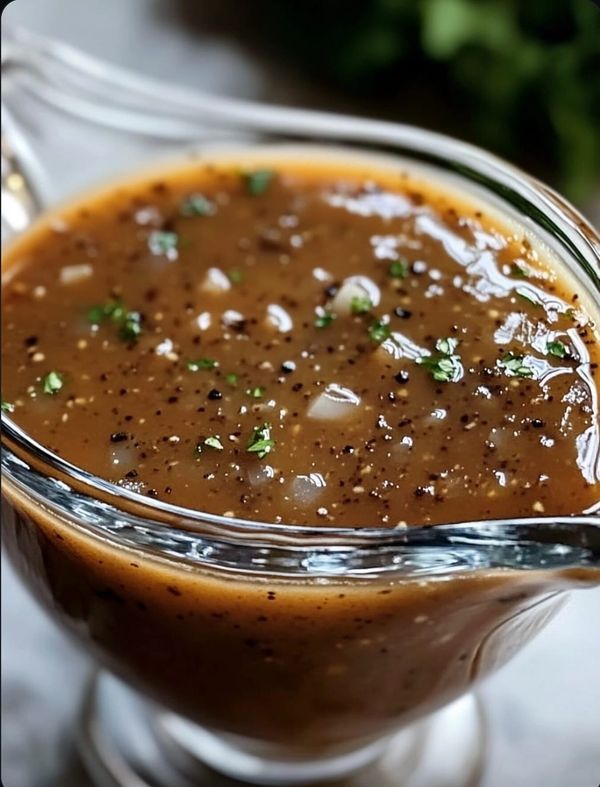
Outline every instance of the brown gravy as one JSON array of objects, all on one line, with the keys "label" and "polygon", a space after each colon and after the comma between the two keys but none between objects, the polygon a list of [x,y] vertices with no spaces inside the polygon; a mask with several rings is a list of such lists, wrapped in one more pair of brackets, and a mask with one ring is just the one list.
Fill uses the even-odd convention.
[{"label": "brown gravy", "polygon": [[400,172],[365,173],[351,167],[316,167],[280,162],[271,168],[247,172],[201,165],[120,186],[67,208],[8,249],[3,297],[3,405],[27,432],[69,461],[129,489],[179,505],[251,519],[296,524],[401,526],[509,516],[581,512],[598,500],[598,452],[597,371],[600,349],[591,319],[550,259],[541,257],[521,230],[511,229],[443,191],[417,184]]},{"label": "brown gravy", "polygon": [[[290,163],[262,175],[198,166],[113,188],[50,217],[8,250],[4,291],[3,407],[29,433],[68,460],[125,487],[172,503],[273,522],[397,526],[494,516],[583,511],[598,498],[596,383],[599,349],[593,325],[568,284],[522,235],[433,188],[425,189],[398,173],[363,173],[350,167],[308,168]],[[505,661],[546,622],[562,600],[555,592],[569,584],[598,583],[598,571],[580,569],[560,578],[548,572],[466,570],[406,578],[400,573],[366,578],[246,575],[154,556],[90,532],[73,511],[74,526],[8,483],[4,487],[3,541],[18,570],[48,610],[105,665],[165,705],[210,728],[280,745],[284,753],[303,757],[355,747],[417,718],[457,696]]]}]

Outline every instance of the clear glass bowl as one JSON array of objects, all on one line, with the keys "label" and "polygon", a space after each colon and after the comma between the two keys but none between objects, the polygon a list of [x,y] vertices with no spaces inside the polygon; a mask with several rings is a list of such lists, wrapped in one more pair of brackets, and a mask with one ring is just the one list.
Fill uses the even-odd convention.
[{"label": "clear glass bowl", "polygon": [[[570,588],[600,585],[600,519],[597,509],[569,517],[457,523],[398,532],[385,529],[298,528],[222,517],[165,504],[117,487],[67,463],[38,444],[2,414],[3,536],[6,550],[26,583],[59,623],[93,653],[98,662],[157,704],[152,713],[165,749],[178,751],[179,771],[160,778],[146,765],[143,784],[204,784],[198,773],[181,775],[182,750],[233,776],[264,783],[301,783],[348,774],[379,755],[394,734],[468,692],[475,683],[504,663],[548,621]],[[469,145],[416,128],[298,110],[279,109],[204,96],[171,86],[154,84],[91,59],[67,47],[20,32],[7,39],[4,49],[6,135],[3,139],[3,226],[9,235],[25,230],[39,210],[99,181],[160,159],[215,155],[225,149],[241,157],[338,156],[380,161],[382,156],[474,196],[524,227],[555,254],[596,320],[600,311],[600,242],[596,233],[571,206],[543,185],[504,162]],[[406,759],[398,767],[415,770],[410,750],[417,737],[403,736]],[[599,423],[587,435],[598,469]],[[94,694],[97,718],[111,726],[99,699]]]}]

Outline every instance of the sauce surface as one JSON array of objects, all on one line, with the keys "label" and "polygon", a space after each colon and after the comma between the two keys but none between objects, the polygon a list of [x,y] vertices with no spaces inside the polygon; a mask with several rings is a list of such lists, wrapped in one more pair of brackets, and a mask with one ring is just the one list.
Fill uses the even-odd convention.
[{"label": "sauce surface", "polygon": [[275,167],[249,171],[203,164],[123,185],[75,204],[13,244],[6,255],[3,294],[2,406],[28,433],[67,460],[129,489],[172,503],[215,513],[279,523],[393,527],[534,514],[568,514],[590,509],[599,499],[598,363],[600,348],[594,324],[549,258],[544,260],[520,230],[504,226],[447,192],[418,184],[401,172],[364,172],[345,166],[314,168],[279,161]]}]

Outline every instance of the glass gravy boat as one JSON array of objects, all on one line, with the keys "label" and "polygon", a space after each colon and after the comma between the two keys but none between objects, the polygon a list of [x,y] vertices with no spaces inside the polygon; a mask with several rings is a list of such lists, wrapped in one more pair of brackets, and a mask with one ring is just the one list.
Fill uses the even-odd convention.
[{"label": "glass gravy boat", "polygon": [[[471,700],[456,700],[515,654],[556,613],[569,589],[600,585],[600,518],[597,507],[580,515],[457,523],[409,530],[288,527],[211,515],[144,498],[72,466],[34,441],[2,413],[4,546],[23,579],[56,620],[104,666],[132,688],[98,677],[91,686],[82,717],[83,754],[101,784],[184,786],[217,783],[201,766],[201,761],[232,777],[263,784],[298,784],[348,776],[386,753],[388,771],[355,784],[449,785],[453,766],[462,785],[476,762],[478,717]],[[20,31],[8,36],[4,48],[6,123],[3,139],[3,225],[9,237],[26,229],[40,210],[92,184],[165,157],[183,159],[224,149],[304,156],[316,150],[357,159],[383,153],[437,180],[447,181],[518,222],[553,250],[596,318],[600,311],[600,239],[586,221],[554,192],[508,164],[471,146],[414,127],[222,99],[146,80],[94,60],[66,46]],[[597,418],[589,437],[598,472],[599,423]],[[444,781],[432,765],[443,750]],[[424,745],[424,718],[436,734]]]}]

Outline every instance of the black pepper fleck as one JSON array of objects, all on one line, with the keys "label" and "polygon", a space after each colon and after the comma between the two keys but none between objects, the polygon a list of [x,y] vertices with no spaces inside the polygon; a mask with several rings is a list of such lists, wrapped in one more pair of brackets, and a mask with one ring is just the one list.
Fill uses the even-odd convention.
[{"label": "black pepper fleck", "polygon": [[125,432],[115,432],[110,435],[110,438],[111,442],[116,443],[122,442],[127,440],[129,435]]}]

